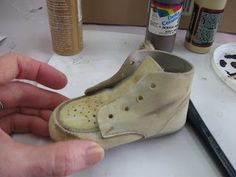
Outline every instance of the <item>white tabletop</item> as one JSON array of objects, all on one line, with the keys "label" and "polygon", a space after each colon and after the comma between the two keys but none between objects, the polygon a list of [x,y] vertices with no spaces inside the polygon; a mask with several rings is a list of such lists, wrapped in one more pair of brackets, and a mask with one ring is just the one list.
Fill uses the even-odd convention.
[{"label": "white tabletop", "polygon": [[[104,160],[95,167],[85,170],[72,176],[94,177],[92,176],[110,176],[114,177],[123,176],[148,176],[152,177],[165,176],[169,177],[198,176],[221,176],[215,165],[190,128],[186,126],[182,130],[175,134],[155,139],[128,144],[111,150],[107,152]],[[235,117],[236,113],[235,104],[236,106],[236,93],[226,86],[215,74],[210,64],[210,59],[211,53],[204,55],[194,54],[184,49],[183,43],[185,31],[178,30],[176,44],[174,53],[187,59],[194,64],[196,71],[196,75],[194,79],[192,93],[191,97],[196,107],[209,128],[236,169],[236,142],[234,136],[236,130],[234,127],[236,121]],[[41,0],[2,0],[0,3],[0,36],[8,37],[0,45],[0,54],[12,51],[19,52],[45,62],[49,61],[53,54],[52,48],[45,1]],[[106,31],[119,32],[131,39],[135,36],[141,40],[145,34],[145,28],[139,27],[105,26],[89,25],[85,25],[83,30],[92,32],[95,31]],[[13,138],[21,142],[39,145],[52,142],[50,140],[30,135],[18,135]],[[223,43],[236,41],[236,36],[226,34],[218,33],[216,37],[216,43]],[[40,10],[32,10],[40,7],[44,8]],[[117,33],[116,35],[122,38],[122,34]]]}]

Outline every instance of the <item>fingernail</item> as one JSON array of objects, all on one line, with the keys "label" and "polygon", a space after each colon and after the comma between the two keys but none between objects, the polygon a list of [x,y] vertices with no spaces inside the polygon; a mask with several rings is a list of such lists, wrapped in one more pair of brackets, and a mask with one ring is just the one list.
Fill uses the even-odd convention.
[{"label": "fingernail", "polygon": [[94,145],[90,147],[86,150],[86,164],[91,166],[92,165],[96,164],[98,162],[103,159],[104,155],[104,151],[103,148],[102,148],[98,145]]}]

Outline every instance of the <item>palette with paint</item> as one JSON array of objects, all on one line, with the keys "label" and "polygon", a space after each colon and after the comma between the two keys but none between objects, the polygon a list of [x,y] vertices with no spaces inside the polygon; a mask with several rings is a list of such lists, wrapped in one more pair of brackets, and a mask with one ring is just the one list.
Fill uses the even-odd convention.
[{"label": "palette with paint", "polygon": [[215,49],[212,60],[212,64],[215,71],[220,78],[230,87],[234,90],[236,91],[236,43],[227,43],[229,44],[224,44]]}]

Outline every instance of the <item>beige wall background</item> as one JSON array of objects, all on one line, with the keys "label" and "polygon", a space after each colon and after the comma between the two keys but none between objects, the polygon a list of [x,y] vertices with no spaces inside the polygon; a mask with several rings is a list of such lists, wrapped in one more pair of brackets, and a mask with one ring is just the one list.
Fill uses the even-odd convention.
[{"label": "beige wall background", "polygon": [[[84,23],[101,24],[125,25],[146,26],[148,17],[148,11],[147,13],[148,5],[148,0],[118,0],[120,1],[114,0],[82,0],[83,19]],[[236,0],[228,0],[227,4],[225,9],[224,16],[220,24],[218,31],[232,33],[236,33],[236,23],[234,19],[236,15]],[[180,26],[181,29],[187,29],[190,18],[190,15],[182,15]]]}]

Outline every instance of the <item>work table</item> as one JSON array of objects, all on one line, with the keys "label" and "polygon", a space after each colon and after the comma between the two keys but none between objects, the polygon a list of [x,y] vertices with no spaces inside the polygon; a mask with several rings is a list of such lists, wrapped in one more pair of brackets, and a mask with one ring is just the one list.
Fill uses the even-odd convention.
[{"label": "work table", "polygon": [[[167,177],[202,176],[210,177],[221,176],[217,168],[205,149],[200,142],[193,131],[189,126],[185,126],[182,130],[174,134],[150,140],[141,141],[129,144],[112,149],[106,152],[105,159],[97,165],[72,176],[90,177],[101,176],[117,177],[121,176],[125,177],[134,176],[138,177],[145,176],[152,177],[163,176]],[[215,73],[211,65],[211,59],[214,48],[221,44],[236,41],[236,35],[221,33],[217,33],[214,46],[210,54],[196,54],[192,53],[183,47],[185,34],[186,30],[179,30],[177,34],[175,49],[173,53],[187,59],[195,66],[195,75],[192,88],[191,99],[208,127],[234,167],[236,168],[236,142],[234,136],[236,133],[235,125],[236,121],[235,117],[236,113],[236,92],[231,89],[222,82]],[[18,52],[44,62],[48,62],[55,67],[59,69],[64,69],[63,66],[57,63],[59,56],[54,55],[51,44],[51,39],[48,22],[46,6],[45,2],[41,0],[34,1],[24,0],[20,2],[16,0],[2,0],[0,4],[0,36],[4,36],[8,37],[0,44],[0,55],[9,52]],[[76,58],[77,66],[82,69],[78,73],[85,67],[100,66],[101,68],[89,75],[92,81],[88,82],[84,81],[81,75],[78,79],[80,83],[74,83],[73,87],[78,88],[78,92],[69,93],[73,85],[69,85],[67,89],[58,91],[66,96],[73,97],[81,95],[86,87],[106,77],[115,72],[122,63],[125,58],[121,58],[136,48],[144,38],[145,34],[145,27],[120,26],[100,25],[84,25],[84,53],[82,53],[83,59],[79,54]],[[121,46],[121,44],[127,42],[128,48],[124,49],[119,57],[119,52],[115,51],[115,56],[118,60],[112,59],[102,58],[102,51],[107,52],[107,56],[109,55],[108,48],[109,42],[113,43],[107,38],[107,34],[111,35],[115,39],[114,48],[110,47],[109,50],[115,50],[115,46]],[[52,143],[49,139],[38,137],[31,135],[14,135],[14,139],[20,142],[37,145]],[[99,53],[95,62],[95,56],[92,55],[95,48]],[[103,46],[99,46],[99,40],[101,45],[103,39],[108,43]],[[87,62],[86,56],[91,53],[90,58],[92,62]],[[38,7],[44,7],[40,10],[31,11]],[[96,38],[91,38],[91,35],[96,35]],[[97,74],[97,78],[93,77]]]}]

